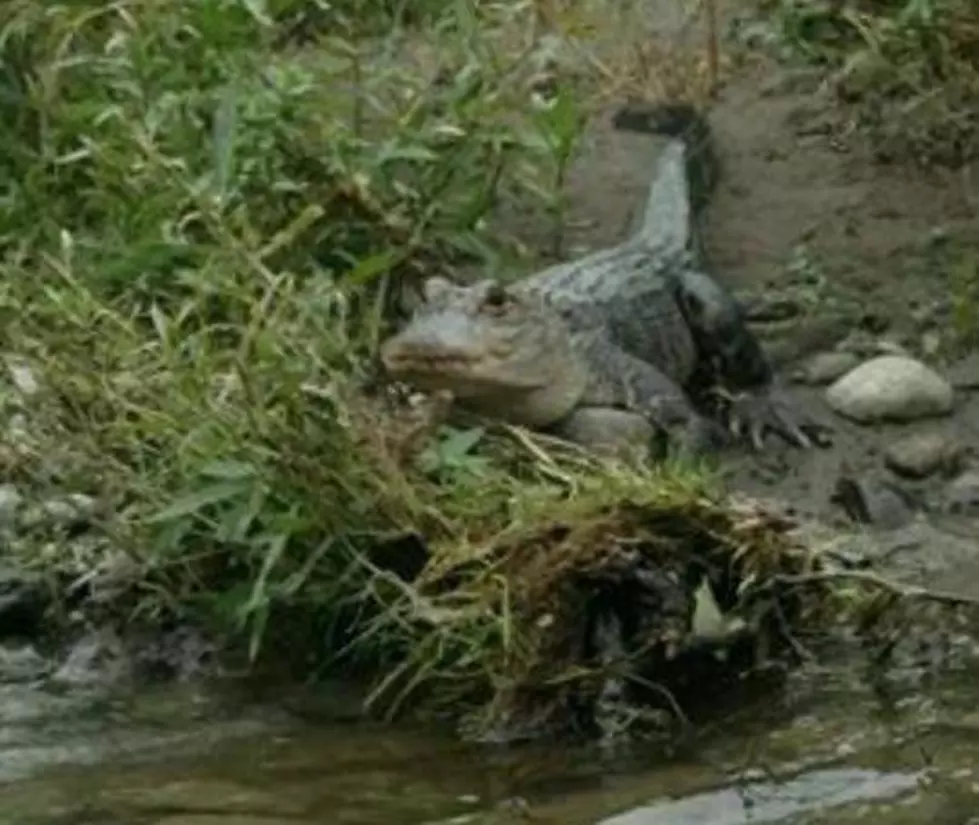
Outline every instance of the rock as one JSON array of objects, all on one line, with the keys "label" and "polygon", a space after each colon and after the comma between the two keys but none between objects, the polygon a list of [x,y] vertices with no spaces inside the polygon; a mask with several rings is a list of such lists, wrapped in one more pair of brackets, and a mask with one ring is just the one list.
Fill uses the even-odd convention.
[{"label": "rock", "polygon": [[23,497],[14,485],[10,484],[2,484],[0,487],[0,527],[15,527],[21,504],[23,503]]},{"label": "rock", "polygon": [[31,644],[16,646],[0,645],[0,683],[5,683],[33,681],[45,675],[49,668],[49,664]]},{"label": "rock", "polygon": [[93,498],[83,494],[73,493],[44,501],[39,508],[34,508],[25,519],[26,526],[36,526],[45,522],[64,527],[71,527],[89,523],[96,514],[98,507],[97,501]]},{"label": "rock", "polygon": [[40,385],[36,378],[32,369],[25,363],[13,357],[9,357],[5,359],[7,368],[15,388],[23,397],[30,397],[36,395],[40,390]]},{"label": "rock", "polygon": [[921,507],[909,494],[897,487],[883,480],[871,478],[859,478],[843,473],[837,481],[830,500],[842,508],[853,522],[876,526],[885,530],[891,530],[906,526],[915,519],[915,511]]},{"label": "rock", "polygon": [[914,435],[890,445],[884,453],[885,464],[893,471],[899,475],[911,478],[925,478],[940,470],[953,471],[966,452],[963,447],[944,434],[936,432],[928,432]]},{"label": "rock", "polygon": [[834,381],[860,364],[857,354],[846,352],[827,352],[813,356],[793,377],[797,382],[815,386],[827,384]]},{"label": "rock", "polygon": [[6,441],[13,448],[16,453],[25,454],[34,448],[34,435],[27,418],[24,414],[19,412],[10,416],[6,423],[5,430]]},{"label": "rock", "polygon": [[914,359],[899,355],[882,355],[865,362],[838,379],[826,392],[826,400],[830,407],[839,414],[863,424],[887,421],[902,422],[950,414],[954,405],[954,390],[948,382],[929,367]]},{"label": "rock", "polygon": [[922,354],[933,357],[940,352],[944,342],[941,333],[935,330],[932,330],[922,333],[919,346]]},{"label": "rock", "polygon": [[132,672],[132,662],[126,651],[120,638],[112,630],[102,629],[84,636],[72,646],[64,660],[52,676],[50,681],[64,685],[112,685],[129,677]]},{"label": "rock", "polygon": [[944,509],[949,512],[960,515],[979,515],[979,469],[973,469],[965,472],[947,486],[944,493]]},{"label": "rock", "polygon": [[137,667],[139,678],[157,681],[174,681],[183,682],[204,676],[212,676],[220,670],[217,654],[217,644],[191,627],[181,627],[147,639],[135,640],[136,646],[133,657],[133,664]]},{"label": "rock", "polygon": [[950,366],[947,372],[948,378],[953,387],[957,389],[968,390],[979,389],[979,351],[975,351]]}]

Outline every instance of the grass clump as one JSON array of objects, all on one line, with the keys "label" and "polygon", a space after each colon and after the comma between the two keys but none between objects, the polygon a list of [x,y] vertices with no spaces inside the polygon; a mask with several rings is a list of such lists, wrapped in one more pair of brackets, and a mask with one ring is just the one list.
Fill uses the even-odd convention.
[{"label": "grass clump", "polygon": [[767,19],[773,24],[778,41],[786,54],[826,68],[842,102],[854,104],[860,125],[870,134],[882,159],[909,157],[924,164],[937,163],[956,166],[976,158],[979,147],[979,108],[976,104],[979,88],[979,7],[968,0],[865,0],[843,3],[832,0],[764,0],[761,5]]},{"label": "grass clump", "polygon": [[[182,570],[186,552],[205,559],[215,545],[241,544],[267,560],[285,552],[280,542],[396,528],[416,515],[411,499],[361,446],[349,399],[371,371],[370,356],[386,321],[391,296],[415,278],[463,260],[484,261],[496,253],[481,223],[496,200],[546,188],[533,177],[548,161],[532,108],[512,74],[514,57],[497,45],[491,18],[481,41],[468,4],[456,4],[428,34],[441,38],[440,65],[416,66],[411,32],[395,32],[383,41],[329,36],[301,51],[279,48],[277,26],[256,4],[218,1],[162,4],[131,0],[117,3],[6,4],[0,34],[4,66],[0,110],[8,186],[0,207],[0,250],[7,351],[34,369],[42,389],[21,412],[31,423],[8,457],[14,474],[53,478],[114,497],[138,534],[130,551],[147,563]],[[11,390],[6,400],[16,408],[28,403]],[[447,77],[443,63],[460,69]]]},{"label": "grass clump", "polygon": [[[408,18],[402,5],[332,5],[201,0],[40,3],[12,0],[0,12],[0,120],[6,188],[0,203],[0,295],[7,374],[0,400],[5,419],[0,456],[8,481],[39,506],[68,493],[94,502],[82,526],[24,517],[7,541],[9,560],[84,594],[86,609],[143,621],[204,620],[243,637],[253,658],[299,625],[315,658],[382,674],[373,697],[392,709],[417,692],[440,705],[484,706],[515,686],[552,683],[576,657],[539,654],[551,643],[544,627],[572,628],[577,620],[563,614],[579,578],[631,542],[674,547],[696,523],[704,546],[774,564],[777,530],[737,537],[753,521],[710,503],[698,478],[613,469],[559,449],[550,455],[525,437],[435,427],[431,410],[407,407],[374,382],[373,353],[399,300],[416,278],[467,263],[494,267],[508,251],[485,227],[496,203],[531,198],[558,214],[559,185],[583,119],[558,73],[553,117],[543,114],[531,91],[553,47],[519,38],[531,9],[519,4],[425,3]],[[411,28],[423,11],[424,34]]]}]

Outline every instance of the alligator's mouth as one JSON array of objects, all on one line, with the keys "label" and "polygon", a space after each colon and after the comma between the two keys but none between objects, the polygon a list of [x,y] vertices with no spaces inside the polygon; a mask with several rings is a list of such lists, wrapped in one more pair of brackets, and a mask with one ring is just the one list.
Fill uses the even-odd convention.
[{"label": "alligator's mouth", "polygon": [[482,359],[476,356],[467,354],[447,354],[417,353],[401,352],[397,353],[384,353],[383,360],[385,368],[393,374],[431,372],[452,371],[475,368],[481,363]]},{"label": "alligator's mouth", "polygon": [[427,390],[448,389],[462,395],[479,394],[489,391],[507,389],[523,391],[530,391],[541,387],[540,381],[510,375],[504,363],[473,353],[437,353],[393,348],[382,352],[382,363],[390,376]]}]

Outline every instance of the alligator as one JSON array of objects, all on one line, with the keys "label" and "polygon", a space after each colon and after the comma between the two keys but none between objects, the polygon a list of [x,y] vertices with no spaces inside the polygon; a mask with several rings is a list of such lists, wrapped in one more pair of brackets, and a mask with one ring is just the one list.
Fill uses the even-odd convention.
[{"label": "alligator", "polygon": [[[640,107],[628,103],[613,117],[615,128],[664,134],[669,138],[657,161],[639,227],[624,243],[554,266],[510,285],[491,277],[463,286],[436,275],[424,281],[421,302],[404,328],[384,342],[379,356],[388,376],[423,390],[448,392],[457,405],[473,413],[546,432],[601,450],[656,443],[684,454],[702,455],[737,438],[748,438],[756,449],[763,449],[766,434],[773,431],[793,445],[808,449],[822,428],[790,407],[776,386],[773,372],[735,297],[705,271],[695,225],[718,170],[706,118],[690,105]],[[723,416],[702,412],[707,398],[725,398]]]}]

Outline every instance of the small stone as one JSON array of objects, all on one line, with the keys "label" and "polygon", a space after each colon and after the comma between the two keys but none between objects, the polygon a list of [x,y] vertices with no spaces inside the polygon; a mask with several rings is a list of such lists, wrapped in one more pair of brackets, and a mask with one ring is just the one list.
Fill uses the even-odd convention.
[{"label": "small stone", "polygon": [[872,525],[884,530],[893,530],[909,524],[914,518],[919,504],[907,493],[882,479],[854,477],[845,472],[837,480],[830,498],[831,502],[841,507],[850,519],[855,522]]},{"label": "small stone", "polygon": [[49,669],[49,664],[32,645],[27,644],[18,646],[0,645],[0,683],[24,682],[36,680],[47,673]]},{"label": "small stone", "polygon": [[972,390],[979,389],[979,351],[969,354],[949,367],[947,371],[948,378],[953,387],[964,390]]},{"label": "small stone", "polygon": [[849,352],[826,352],[813,356],[793,377],[800,383],[816,386],[829,384],[854,368],[859,364],[859,359],[856,354]]},{"label": "small stone", "polygon": [[838,414],[864,424],[886,421],[903,422],[950,414],[954,405],[954,391],[950,384],[933,370],[917,360],[902,355],[882,355],[865,362],[838,379],[826,392],[827,403]]},{"label": "small stone", "polygon": [[15,525],[17,517],[20,507],[23,502],[23,497],[13,484],[2,484],[0,487],[0,527],[10,527]]},{"label": "small stone", "polygon": [[24,454],[33,448],[34,438],[26,416],[22,413],[14,413],[7,421],[5,431],[8,443],[12,446],[17,453]]},{"label": "small stone", "polygon": [[979,470],[969,470],[964,473],[954,480],[946,487],[944,495],[944,504],[947,511],[954,514],[971,516],[979,515]]},{"label": "small stone", "polygon": [[6,358],[7,368],[14,386],[21,395],[28,397],[35,395],[40,391],[40,385],[36,378],[32,369],[24,363],[14,358]]},{"label": "small stone", "polygon": [[921,338],[920,347],[922,354],[929,356],[934,356],[941,351],[943,343],[943,339],[940,333],[934,330],[930,330],[922,334]]},{"label": "small stone", "polygon": [[952,468],[963,453],[961,446],[953,441],[942,433],[932,432],[914,435],[890,445],[884,453],[885,464],[897,474],[911,478],[924,478],[942,469]]},{"label": "small stone", "polygon": [[95,499],[87,495],[74,493],[60,498],[48,500],[42,504],[42,508],[47,517],[53,521],[64,526],[69,526],[88,521],[95,514],[98,505]]},{"label": "small stone", "polygon": [[65,685],[104,684],[116,683],[127,676],[131,671],[131,660],[127,656],[121,641],[115,633],[109,630],[101,630],[84,636],[71,647],[64,660],[51,677],[52,682]]}]

